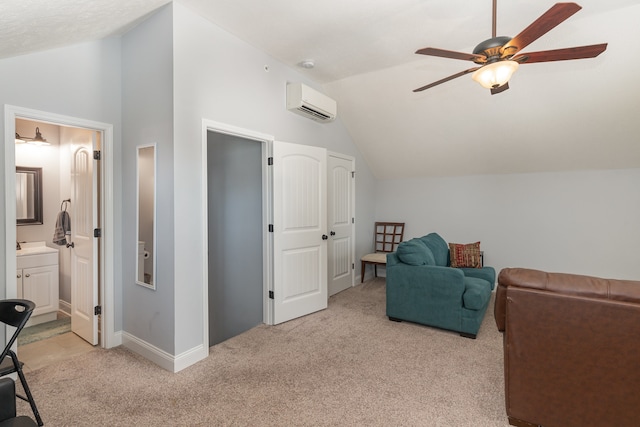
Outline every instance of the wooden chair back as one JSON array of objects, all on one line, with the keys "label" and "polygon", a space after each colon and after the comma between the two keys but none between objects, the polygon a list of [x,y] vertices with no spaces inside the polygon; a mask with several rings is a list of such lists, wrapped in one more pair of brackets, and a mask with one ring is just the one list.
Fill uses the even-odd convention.
[{"label": "wooden chair back", "polygon": [[375,234],[374,238],[375,244],[375,252],[388,253],[394,252],[397,248],[398,244],[402,242],[403,240],[404,229],[405,223],[393,222],[375,222]]}]

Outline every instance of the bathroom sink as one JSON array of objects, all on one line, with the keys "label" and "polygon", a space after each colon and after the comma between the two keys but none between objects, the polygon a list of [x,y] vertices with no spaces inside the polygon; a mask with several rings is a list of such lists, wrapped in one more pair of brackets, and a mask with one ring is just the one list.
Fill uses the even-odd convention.
[{"label": "bathroom sink", "polygon": [[32,255],[52,253],[57,253],[59,250],[52,248],[46,246],[44,241],[40,242],[31,242],[21,243],[21,250],[16,250],[16,254],[18,257],[28,255]]}]

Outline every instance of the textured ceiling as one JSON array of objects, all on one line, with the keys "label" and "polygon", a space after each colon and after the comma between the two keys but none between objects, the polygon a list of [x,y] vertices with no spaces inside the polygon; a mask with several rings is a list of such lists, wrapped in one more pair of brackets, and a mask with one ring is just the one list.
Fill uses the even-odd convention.
[{"label": "textured ceiling", "polygon": [[[511,89],[493,97],[467,75],[416,95],[412,89],[469,68],[469,62],[415,55],[414,51],[427,46],[470,53],[478,43],[491,36],[491,0],[371,0],[364,2],[333,0],[314,2],[295,0],[180,0],[185,5],[216,24],[294,68],[303,60],[313,60],[316,67],[310,70],[298,68],[338,101],[339,115],[377,178],[391,178],[640,167],[640,121],[636,117],[640,107],[640,82],[634,74],[640,67],[637,42],[640,38],[640,6],[637,0],[579,0],[583,9],[524,50],[533,51],[608,42],[608,50],[594,59],[522,65],[510,82]],[[122,33],[167,0],[2,0],[0,6],[0,58]],[[554,1],[498,0],[498,35],[514,36],[553,5]]]}]

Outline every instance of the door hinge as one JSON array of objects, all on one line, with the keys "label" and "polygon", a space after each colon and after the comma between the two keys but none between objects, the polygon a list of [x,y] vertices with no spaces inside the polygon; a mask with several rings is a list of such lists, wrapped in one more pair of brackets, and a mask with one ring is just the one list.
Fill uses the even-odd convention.
[{"label": "door hinge", "polygon": [[94,237],[97,238],[101,237],[101,229],[99,228],[95,228],[93,234]]},{"label": "door hinge", "polygon": [[355,171],[352,171],[351,174],[352,178],[355,178]]},{"label": "door hinge", "polygon": [[102,313],[102,307],[100,306],[95,306],[94,309],[94,315],[101,315]]},{"label": "door hinge", "polygon": [[274,232],[274,228],[273,224],[269,224],[268,227],[268,231],[270,232]]},{"label": "door hinge", "polygon": [[93,153],[93,159],[96,160],[101,160],[101,151],[97,150],[96,149]]},{"label": "door hinge", "polygon": [[355,270],[355,263],[352,263],[352,269]]},{"label": "door hinge", "polygon": [[356,223],[355,222],[355,218],[353,216],[352,218],[352,224]]},{"label": "door hinge", "polygon": [[274,291],[269,291],[269,299],[274,299]]},{"label": "door hinge", "polygon": [[268,157],[268,164],[269,166],[273,165],[273,157]]}]

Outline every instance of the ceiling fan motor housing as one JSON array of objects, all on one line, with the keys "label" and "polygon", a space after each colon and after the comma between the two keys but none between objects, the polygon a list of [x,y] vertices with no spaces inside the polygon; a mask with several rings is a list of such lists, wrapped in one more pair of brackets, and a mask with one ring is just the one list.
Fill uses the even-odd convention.
[{"label": "ceiling fan motor housing", "polygon": [[484,55],[486,59],[478,59],[474,60],[475,63],[482,64],[494,62],[500,60],[503,56],[502,47],[508,43],[513,38],[506,36],[498,36],[486,40],[477,45],[473,50],[473,54],[480,55]]}]

